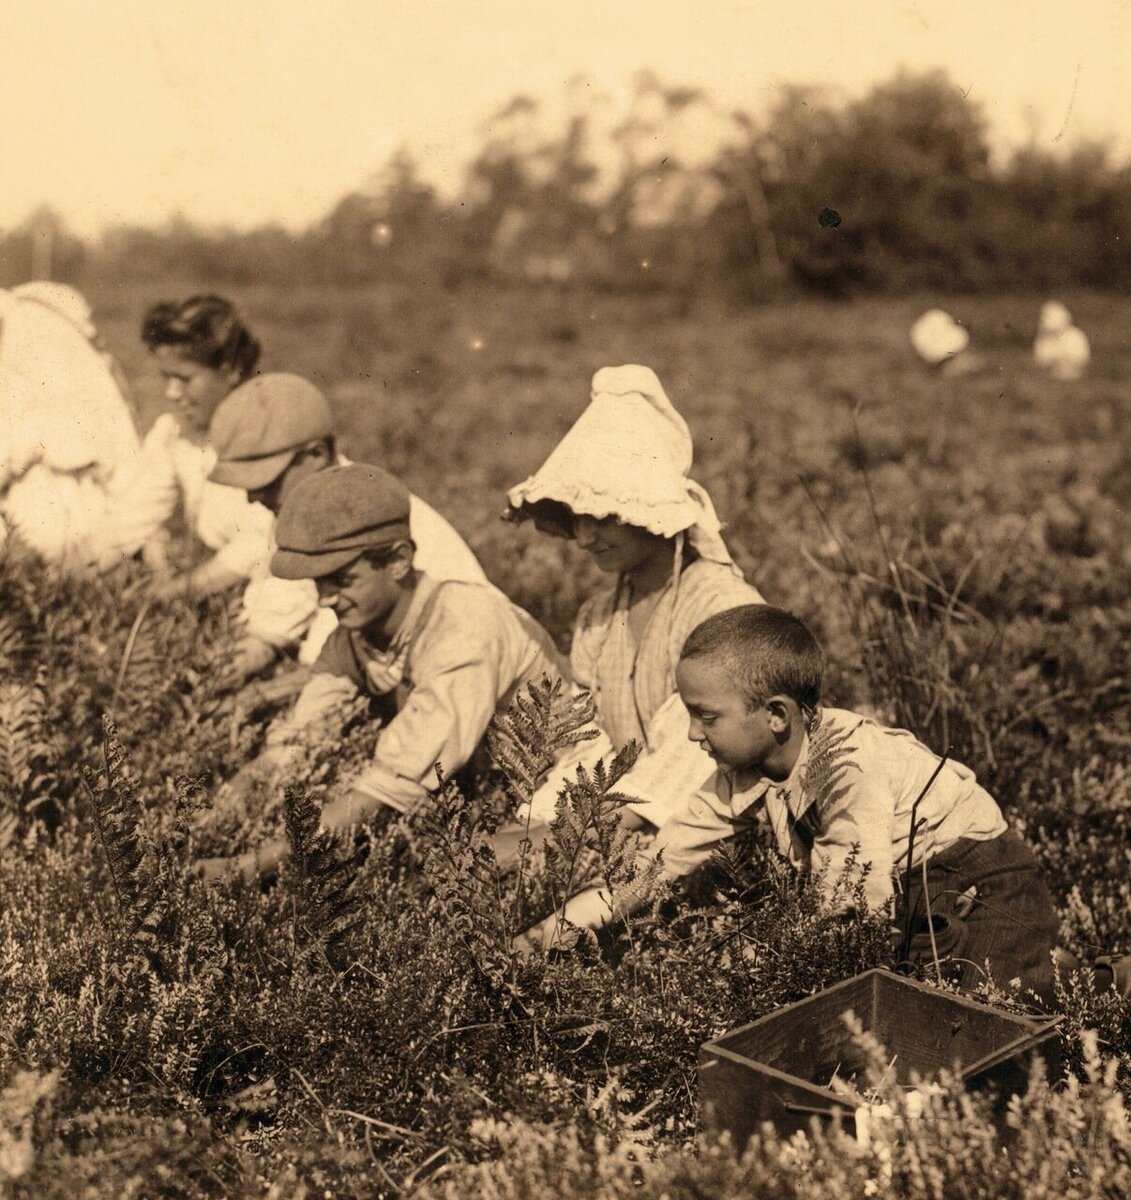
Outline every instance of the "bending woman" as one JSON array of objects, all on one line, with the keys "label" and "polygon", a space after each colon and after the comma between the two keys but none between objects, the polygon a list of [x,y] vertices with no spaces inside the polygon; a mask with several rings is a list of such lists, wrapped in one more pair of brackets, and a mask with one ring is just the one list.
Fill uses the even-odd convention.
[{"label": "bending woman", "polygon": [[633,365],[602,369],[593,376],[591,403],[536,474],[508,492],[510,520],[532,519],[541,531],[575,539],[612,583],[585,603],[577,618],[570,654],[574,681],[593,695],[602,736],[569,752],[535,795],[531,807],[532,822],[552,818],[559,788],[580,762],[588,764],[635,739],[644,752],[616,789],[632,797],[630,824],[659,826],[714,772],[713,760],[687,737],[688,717],[675,689],[675,668],[685,638],[705,617],[763,599],[743,578],[723,540],[719,520],[706,490],[688,477],[692,462],[692,440],[686,423],[671,404],[653,370]]},{"label": "bending woman", "polygon": [[145,547],[175,490],[171,476],[164,468],[164,453],[144,455],[140,449],[124,377],[98,337],[87,301],[71,286],[38,280],[0,293],[0,499],[0,545],[11,531],[38,556],[68,568],[105,570]]}]

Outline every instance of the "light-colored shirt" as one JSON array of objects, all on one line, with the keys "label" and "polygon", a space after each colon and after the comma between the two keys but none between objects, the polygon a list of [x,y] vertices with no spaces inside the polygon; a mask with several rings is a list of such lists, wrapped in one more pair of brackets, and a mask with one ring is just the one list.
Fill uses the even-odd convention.
[{"label": "light-colored shirt", "polygon": [[[159,524],[168,502],[176,496],[163,449],[155,463],[138,445],[126,406],[100,356],[87,345],[91,357],[80,360],[87,374],[78,376],[65,404],[50,390],[51,377],[44,367],[26,376],[0,361],[0,540],[13,530],[31,549],[49,561],[75,568],[104,569],[138,551]],[[115,396],[120,420],[107,418],[95,437],[92,420],[76,414],[74,401],[91,400],[91,419],[111,408]]]},{"label": "light-colored shirt", "polygon": [[536,820],[552,819],[560,786],[575,774],[578,764],[588,769],[634,739],[643,751],[632,769],[617,783],[617,791],[631,798],[631,810],[659,827],[696,790],[703,787],[715,771],[713,760],[687,738],[689,718],[676,690],[675,671],[684,642],[692,630],[706,618],[738,606],[763,602],[760,594],[728,565],[696,558],[664,590],[638,643],[629,624],[630,593],[622,581],[588,600],[579,612],[569,661],[576,686],[593,693],[599,735],[564,754],[532,800],[531,815]]},{"label": "light-colored shirt", "polygon": [[220,563],[233,573],[248,580],[268,573],[274,517],[263,505],[250,503],[245,490],[211,482],[208,477],[217,462],[216,452],[209,444],[197,444],[182,435],[171,440],[170,451],[174,469],[181,493],[186,522],[194,534],[207,548],[215,553]]},{"label": "light-colored shirt", "polygon": [[[907,731],[889,728],[851,711],[824,708],[816,732],[805,735],[797,760],[786,781],[776,784],[756,769],[717,770],[709,786],[693,796],[683,810],[665,825],[645,853],[651,859],[662,852],[662,876],[685,876],[706,861],[719,843],[735,834],[742,824],[757,821],[771,828],[778,849],[796,868],[821,872],[825,898],[839,908],[851,905],[851,880],[846,888],[841,876],[855,846],[857,869],[867,865],[863,891],[871,909],[880,910],[892,900],[894,877],[906,870],[912,808],[939,764],[940,758]],[[977,782],[971,769],[949,759],[918,805],[912,862],[913,869],[963,839],[990,840],[1008,829],[996,802]]]},{"label": "light-colored shirt", "polygon": [[267,739],[272,746],[286,745],[303,728],[363,692],[373,696],[387,695],[397,710],[378,735],[372,765],[350,784],[402,813],[414,810],[435,784],[435,764],[440,763],[446,774],[456,772],[471,760],[494,714],[505,712],[521,688],[544,677],[557,678],[563,667],[549,637],[537,622],[490,585],[438,581],[419,575],[412,602],[394,639],[382,649],[360,633],[338,627],[327,641],[291,714],[272,728]]}]

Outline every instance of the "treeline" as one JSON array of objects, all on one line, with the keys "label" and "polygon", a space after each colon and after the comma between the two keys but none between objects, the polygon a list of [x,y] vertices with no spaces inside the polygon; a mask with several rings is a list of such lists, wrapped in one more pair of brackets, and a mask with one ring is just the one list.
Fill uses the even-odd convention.
[{"label": "treeline", "polygon": [[521,96],[491,119],[460,196],[444,200],[420,178],[409,155],[401,152],[364,188],[343,198],[323,220],[297,235],[275,227],[242,232],[200,230],[182,219],[159,229],[119,228],[91,246],[76,241],[48,211],[0,237],[0,283],[27,278],[48,260],[55,276],[79,282],[88,272],[135,278],[188,276],[235,283],[361,282],[400,276],[454,281],[469,275],[501,276],[620,289],[718,286],[755,298],[792,286],[832,295],[936,289],[975,291],[1085,287],[1113,290],[1131,286],[1131,169],[1102,146],[1083,143],[1064,153],[1031,144],[999,162],[991,156],[988,124],[978,105],[942,73],[898,76],[856,100],[842,102],[815,88],[786,88],[764,120],[720,111],[702,91],[670,87],[650,74],[639,76],[627,105],[615,110],[576,80],[560,112]]}]

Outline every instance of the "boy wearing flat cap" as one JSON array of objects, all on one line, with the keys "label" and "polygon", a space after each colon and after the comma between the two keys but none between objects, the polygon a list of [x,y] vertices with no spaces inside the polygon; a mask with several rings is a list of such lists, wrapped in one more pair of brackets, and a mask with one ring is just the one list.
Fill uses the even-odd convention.
[{"label": "boy wearing flat cap", "polygon": [[[505,710],[525,684],[561,674],[560,661],[549,637],[533,619],[489,585],[436,580],[414,568],[409,493],[399,481],[377,467],[359,464],[317,470],[298,482],[283,499],[276,530],[278,547],[270,566],[281,579],[314,580],[321,604],[334,612],[339,623],[325,643],[291,715],[270,730],[265,757],[278,769],[286,763],[286,746],[298,730],[361,692],[386,699],[395,713],[379,733],[372,765],[351,783],[350,791],[325,806],[322,825],[334,831],[357,825],[384,808],[410,814],[425,800],[437,762],[450,774],[469,762],[494,715]],[[286,842],[277,839],[236,860],[213,860],[203,866],[206,876],[237,868],[247,873],[270,870],[287,852]]]},{"label": "boy wearing flat cap", "polygon": [[[277,517],[284,499],[295,485],[310,474],[347,461],[336,453],[334,424],[329,403],[317,387],[295,374],[271,373],[252,378],[232,391],[213,413],[208,438],[218,457],[209,481],[246,490],[249,500],[262,505]],[[245,679],[270,665],[280,651],[298,645],[300,662],[312,663],[335,622],[330,610],[320,612],[317,591],[309,578],[283,580],[261,571],[247,586],[244,597],[246,633],[239,648],[241,674]],[[415,566],[434,579],[488,582],[472,551],[448,521],[418,497],[410,494],[409,526],[416,549]]]}]

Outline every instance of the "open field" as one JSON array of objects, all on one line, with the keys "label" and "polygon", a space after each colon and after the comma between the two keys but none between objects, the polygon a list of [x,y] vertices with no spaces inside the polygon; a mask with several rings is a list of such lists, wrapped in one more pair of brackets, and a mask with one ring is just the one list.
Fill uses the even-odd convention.
[{"label": "open field", "polygon": [[[1131,1140],[1115,1097],[1131,1094],[1131,1008],[1066,985],[1066,1047],[1086,1082],[1082,1092],[1031,1091],[1009,1156],[954,1097],[934,1125],[894,1138],[890,1180],[873,1157],[836,1142],[793,1151],[770,1140],[744,1168],[705,1150],[699,1164],[647,1158],[686,1148],[695,1126],[695,1054],[702,1040],[885,958],[879,922],[831,925],[760,849],[738,877],[691,890],[635,925],[612,953],[518,962],[490,914],[546,898],[480,888],[467,862],[436,879],[434,830],[412,830],[370,857],[354,887],[364,903],[340,958],[317,931],[318,886],[294,871],[270,891],[206,889],[183,875],[172,831],[176,794],[204,796],[254,748],[263,724],[237,722],[218,687],[227,621],[223,605],[154,607],[143,622],[114,714],[155,837],[169,838],[161,907],[147,909],[142,938],[129,926],[145,896],[117,896],[78,768],[100,765],[100,727],[146,587],[139,567],[84,585],[6,562],[0,576],[0,1086],[0,1172],[20,1196],[445,1194],[684,1195],[887,1195],[1117,1196],[1131,1187]],[[952,381],[926,375],[905,343],[909,322],[938,297],[831,305],[804,299],[753,310],[655,292],[629,296],[481,284],[450,291],[433,287],[231,292],[265,346],[264,367],[309,375],[332,397],[348,455],[391,468],[463,531],[493,579],[565,643],[574,612],[599,578],[574,547],[499,522],[504,490],[534,469],[587,402],[589,376],[602,365],[639,361],[654,367],[696,438],[696,475],[712,494],[742,564],[768,600],[804,616],[828,644],[830,702],[873,707],[975,767],[1040,856],[1061,908],[1063,941],[1081,955],[1131,949],[1131,301],[1104,295],[1064,297],[1093,343],[1091,376],[1063,385],[1037,375],[1028,357],[1040,297],[946,300],[988,361],[981,374]],[[101,330],[134,384],[145,421],[160,409],[157,380],[135,335],[143,305],[193,290],[184,280],[139,292],[87,287]],[[344,748],[315,747],[304,783],[318,793],[364,751],[364,728],[353,729]],[[1116,1064],[1106,1083],[1079,1030],[1087,1025]],[[279,820],[280,797],[263,797],[264,820]]]}]

